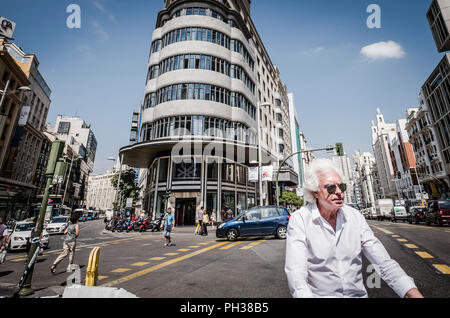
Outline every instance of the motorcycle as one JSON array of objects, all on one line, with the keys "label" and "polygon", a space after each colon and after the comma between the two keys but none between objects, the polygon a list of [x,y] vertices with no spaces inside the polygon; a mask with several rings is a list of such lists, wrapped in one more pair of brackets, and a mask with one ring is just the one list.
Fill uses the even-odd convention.
[{"label": "motorcycle", "polygon": [[139,228],[139,232],[146,232],[149,228],[149,219],[148,217],[146,218],[141,222],[140,223]]},{"label": "motorcycle", "polygon": [[153,232],[157,231],[157,232],[161,231],[162,219],[163,218],[158,218],[158,219],[151,221],[149,225],[149,229]]}]

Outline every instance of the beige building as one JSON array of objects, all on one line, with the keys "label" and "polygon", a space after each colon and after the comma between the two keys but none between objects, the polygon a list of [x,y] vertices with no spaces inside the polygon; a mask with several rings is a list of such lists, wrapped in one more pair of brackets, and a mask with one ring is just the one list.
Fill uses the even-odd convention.
[{"label": "beige building", "polygon": [[[167,0],[163,9],[159,12],[152,40],[144,102],[142,111],[139,143],[135,143],[121,149],[125,164],[142,170],[140,182],[145,180],[142,203],[142,208],[156,215],[162,213],[168,205],[175,210],[176,223],[182,225],[194,224],[196,210],[203,206],[209,211],[232,210],[234,215],[259,203],[258,196],[265,197],[265,204],[274,203],[275,196],[274,182],[266,182],[261,194],[256,183],[249,180],[249,167],[258,161],[258,114],[261,119],[262,161],[264,165],[271,165],[276,171],[280,162],[292,151],[289,110],[289,101],[286,87],[280,79],[280,72],[272,62],[251,18],[249,0],[193,1]],[[292,169],[286,168],[280,180],[283,185],[296,187],[299,178]],[[219,212],[215,220],[222,219]]]},{"label": "beige building", "polygon": [[109,210],[113,210],[116,191],[113,186],[111,182],[112,179],[116,173],[112,169],[103,175],[89,176],[87,195],[86,205],[88,209],[105,211]]}]

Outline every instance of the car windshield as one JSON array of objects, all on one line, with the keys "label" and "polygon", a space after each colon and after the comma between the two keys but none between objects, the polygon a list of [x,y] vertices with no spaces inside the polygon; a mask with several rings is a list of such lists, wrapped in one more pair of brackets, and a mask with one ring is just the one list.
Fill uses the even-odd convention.
[{"label": "car windshield", "polygon": [[30,231],[34,228],[35,224],[33,223],[26,223],[24,224],[18,224],[15,229],[15,232],[21,232]]},{"label": "car windshield", "polygon": [[450,202],[448,201],[439,201],[440,210],[441,209],[450,209]]},{"label": "car windshield", "polygon": [[49,222],[53,224],[54,223],[65,223],[67,222],[67,218],[54,218]]}]

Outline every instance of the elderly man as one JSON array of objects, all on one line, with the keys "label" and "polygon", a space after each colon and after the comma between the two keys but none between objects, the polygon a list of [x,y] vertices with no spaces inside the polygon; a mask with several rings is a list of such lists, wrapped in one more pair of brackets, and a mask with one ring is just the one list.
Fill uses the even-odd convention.
[{"label": "elderly man", "polygon": [[382,278],[401,298],[419,298],[423,297],[415,285],[413,279],[404,272],[396,261],[392,260],[382,244],[374,235],[363,216],[356,210],[344,204],[344,196],[347,186],[342,181],[342,176],[331,160],[325,159],[317,159],[310,165],[305,178],[305,198],[310,204],[293,214],[289,223],[287,241],[285,271],[287,275],[290,291],[294,298],[330,297],[335,298],[341,297],[368,298],[367,292],[363,284],[361,251],[375,267]]}]

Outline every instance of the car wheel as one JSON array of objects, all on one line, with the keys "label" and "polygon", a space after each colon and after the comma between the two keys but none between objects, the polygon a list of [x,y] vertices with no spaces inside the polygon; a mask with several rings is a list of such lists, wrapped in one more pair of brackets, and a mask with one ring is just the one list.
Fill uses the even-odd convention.
[{"label": "car wheel", "polygon": [[230,241],[236,241],[238,239],[239,235],[236,229],[230,229],[226,234],[226,238]]},{"label": "car wheel", "polygon": [[280,226],[277,230],[277,238],[280,239],[286,239],[287,235],[287,230],[286,226]]}]

